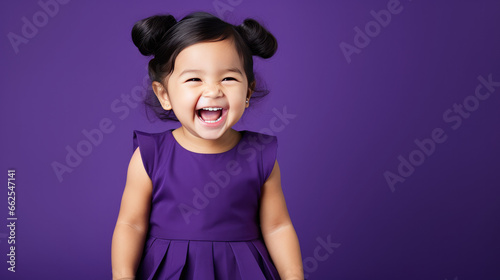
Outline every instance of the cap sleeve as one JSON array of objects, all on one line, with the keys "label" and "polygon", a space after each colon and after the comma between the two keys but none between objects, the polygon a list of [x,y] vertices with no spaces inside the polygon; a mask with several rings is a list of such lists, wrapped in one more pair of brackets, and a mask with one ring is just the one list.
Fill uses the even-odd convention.
[{"label": "cap sleeve", "polygon": [[272,135],[262,134],[261,140],[263,143],[264,147],[262,151],[262,168],[263,172],[262,185],[268,179],[273,169],[275,162],[277,158],[277,148],[278,144],[277,141],[277,137]]},{"label": "cap sleeve", "polygon": [[143,164],[146,171],[149,177],[152,178],[154,167],[155,158],[156,142],[154,138],[151,134],[145,132],[134,130],[133,133],[133,152],[135,152],[138,146],[140,148],[140,152]]}]

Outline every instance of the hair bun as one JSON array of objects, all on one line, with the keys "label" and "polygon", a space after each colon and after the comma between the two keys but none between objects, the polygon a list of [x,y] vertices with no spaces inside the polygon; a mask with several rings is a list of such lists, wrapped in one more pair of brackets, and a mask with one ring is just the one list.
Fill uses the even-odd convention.
[{"label": "hair bun", "polygon": [[272,57],[275,53],[277,49],[277,41],[273,35],[268,31],[260,24],[256,20],[246,18],[242,24],[236,27],[236,28],[247,44],[252,52],[252,54],[263,58],[268,58]]},{"label": "hair bun", "polygon": [[176,19],[171,15],[156,15],[140,20],[135,23],[132,29],[132,38],[133,42],[137,47],[142,55],[149,56],[155,54],[161,42],[164,35],[171,27],[177,23]]}]

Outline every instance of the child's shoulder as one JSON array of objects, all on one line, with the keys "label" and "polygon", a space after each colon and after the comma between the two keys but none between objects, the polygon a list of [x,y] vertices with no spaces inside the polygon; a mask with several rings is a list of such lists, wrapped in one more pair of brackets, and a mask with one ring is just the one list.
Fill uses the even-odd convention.
[{"label": "child's shoulder", "polygon": [[277,136],[276,136],[271,133],[265,132],[260,132],[249,130],[244,130],[245,134],[247,134],[247,138],[252,139],[250,140],[255,140],[264,144],[269,143],[277,142]]},{"label": "child's shoulder", "polygon": [[173,129],[168,129],[168,130],[160,132],[149,132],[138,130],[133,130],[133,147],[134,151],[137,147],[140,147],[144,149],[154,149],[154,147],[164,140],[166,135],[170,134],[172,130]]},{"label": "child's shoulder", "polygon": [[168,133],[171,133],[171,129],[165,131],[159,132],[147,132],[139,130],[133,130],[133,150],[134,152],[139,148],[141,158],[145,169],[149,177],[152,178],[155,168],[156,160],[158,156],[157,153],[159,147],[164,145],[164,142],[167,137]]}]

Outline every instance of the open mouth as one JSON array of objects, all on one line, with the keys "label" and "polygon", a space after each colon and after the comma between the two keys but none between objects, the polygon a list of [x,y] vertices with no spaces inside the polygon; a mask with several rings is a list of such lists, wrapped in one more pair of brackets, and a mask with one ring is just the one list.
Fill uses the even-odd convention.
[{"label": "open mouth", "polygon": [[199,119],[203,122],[210,124],[216,123],[220,121],[222,119],[224,111],[223,108],[213,107],[208,107],[197,110],[197,115]]}]

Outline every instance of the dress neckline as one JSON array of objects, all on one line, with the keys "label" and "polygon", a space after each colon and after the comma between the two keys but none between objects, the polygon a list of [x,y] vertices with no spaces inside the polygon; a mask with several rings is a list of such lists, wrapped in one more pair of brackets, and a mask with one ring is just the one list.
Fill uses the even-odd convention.
[{"label": "dress neckline", "polygon": [[238,146],[242,143],[247,131],[246,130],[238,131],[237,132],[241,134],[240,140],[230,149],[226,151],[218,153],[201,153],[192,151],[187,149],[181,145],[173,135],[173,130],[175,129],[169,129],[169,134],[173,141],[176,146],[185,151],[188,153],[196,155],[205,156],[213,156],[222,155],[230,152],[238,148]]}]

